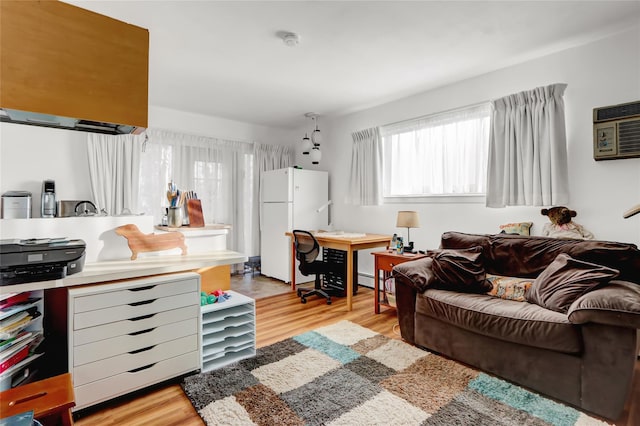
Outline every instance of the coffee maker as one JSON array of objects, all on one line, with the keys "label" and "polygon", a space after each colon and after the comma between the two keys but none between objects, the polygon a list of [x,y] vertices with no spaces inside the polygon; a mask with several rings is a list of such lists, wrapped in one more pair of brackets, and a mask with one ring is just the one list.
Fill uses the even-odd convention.
[{"label": "coffee maker", "polygon": [[42,185],[41,204],[41,217],[47,218],[48,217],[56,217],[56,207],[55,182],[52,180],[45,180]]}]

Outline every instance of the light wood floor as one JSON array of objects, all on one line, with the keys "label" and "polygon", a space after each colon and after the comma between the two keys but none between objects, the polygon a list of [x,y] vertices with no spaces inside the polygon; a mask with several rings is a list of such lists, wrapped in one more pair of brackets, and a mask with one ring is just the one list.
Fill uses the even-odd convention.
[{"label": "light wood floor", "polygon": [[[257,346],[261,347],[340,320],[346,319],[393,338],[401,339],[393,330],[396,320],[395,311],[390,309],[376,316],[373,311],[373,290],[361,287],[354,299],[352,312],[346,310],[346,298],[333,298],[332,305],[327,305],[323,299],[311,297],[306,304],[302,304],[293,292],[256,300],[257,334]],[[114,425],[123,426],[156,425],[169,426],[204,425],[177,382],[133,394],[120,400],[113,401],[97,410],[89,409],[79,413],[74,423],[78,426],[107,426]]]},{"label": "light wood floor", "polygon": [[[346,319],[390,337],[400,339],[399,335],[394,332],[396,321],[395,311],[387,310],[378,315],[373,314],[373,290],[361,287],[354,299],[352,312],[346,312],[346,298],[334,298],[332,305],[327,305],[320,298],[312,298],[303,306],[293,292],[256,300],[257,330],[257,346],[262,347],[315,328],[341,320]],[[182,391],[178,381],[145,390],[112,402],[96,410],[80,412],[75,424],[79,426],[106,426],[117,425],[121,426],[158,425],[167,426],[176,425],[202,425],[203,423]],[[636,371],[633,391],[623,415],[615,424],[619,426],[640,426],[640,361],[636,365]]]}]

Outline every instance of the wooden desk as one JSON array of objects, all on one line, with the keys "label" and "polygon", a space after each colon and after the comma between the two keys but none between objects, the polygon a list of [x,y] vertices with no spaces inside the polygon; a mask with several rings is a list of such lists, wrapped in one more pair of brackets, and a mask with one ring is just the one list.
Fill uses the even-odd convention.
[{"label": "wooden desk", "polygon": [[70,409],[75,405],[70,373],[61,375],[31,383],[4,391],[0,393],[0,407],[1,417],[6,417],[32,410],[34,411],[34,417],[45,425],[58,424],[65,426],[74,425]]},{"label": "wooden desk", "polygon": [[[379,252],[373,252],[375,260],[374,291],[374,311],[376,314],[380,313],[380,305],[392,307],[388,302],[386,297],[386,293],[384,285],[385,280],[389,277],[394,266],[402,263],[422,258],[427,256],[423,254],[412,254],[408,253],[404,254],[398,254],[394,251],[381,251]],[[383,296],[382,302],[380,299],[380,289],[382,288]],[[382,287],[379,285],[382,279]]]},{"label": "wooden desk", "polygon": [[[380,247],[387,247],[391,239],[391,235],[371,234],[368,233],[363,236],[354,237],[347,234],[343,236],[332,233],[317,232],[313,234],[320,246],[332,249],[341,250],[347,252],[346,290],[347,298],[347,310],[352,311],[353,285],[353,255],[354,251],[365,249]],[[291,245],[291,282],[292,290],[295,291],[296,287],[295,279],[296,265],[296,259],[295,240],[291,231],[285,234],[290,237]]]}]

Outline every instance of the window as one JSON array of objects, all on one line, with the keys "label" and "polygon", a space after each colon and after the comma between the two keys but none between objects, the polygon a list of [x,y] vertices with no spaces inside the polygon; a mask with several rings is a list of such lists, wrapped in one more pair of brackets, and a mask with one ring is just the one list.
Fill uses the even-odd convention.
[{"label": "window", "polygon": [[481,195],[485,193],[490,121],[490,104],[486,103],[453,111],[427,116],[382,127],[383,147],[383,193],[385,197],[421,197],[447,195]]}]

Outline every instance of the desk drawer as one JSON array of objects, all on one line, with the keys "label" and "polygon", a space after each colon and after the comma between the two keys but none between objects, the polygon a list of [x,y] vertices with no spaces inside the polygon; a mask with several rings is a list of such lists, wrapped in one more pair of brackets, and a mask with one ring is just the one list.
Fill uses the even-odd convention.
[{"label": "desk drawer", "polygon": [[174,377],[199,369],[200,365],[199,355],[199,351],[195,351],[155,363],[152,363],[138,369],[86,384],[87,385],[74,386],[76,401],[76,405],[74,411],[144,387]]},{"label": "desk drawer", "polygon": [[198,350],[198,338],[197,334],[188,336],[142,349],[138,351],[129,352],[109,358],[75,367],[73,371],[73,380],[75,385],[78,386],[126,372],[184,354]]},{"label": "desk drawer", "polygon": [[82,329],[78,330],[73,333],[73,345],[78,346],[106,339],[140,331],[189,319],[196,318],[200,315],[200,308],[197,304],[180,308],[142,316],[134,318]]},{"label": "desk drawer", "polygon": [[74,367],[133,351],[134,351],[193,334],[198,335],[198,320],[196,318],[162,326],[139,332],[124,335],[79,346],[73,347],[73,355]]},{"label": "desk drawer", "polygon": [[394,266],[405,262],[412,259],[405,260],[401,258],[393,257],[381,257],[377,259],[377,265],[379,269],[384,271],[391,272]]},{"label": "desk drawer", "polygon": [[199,300],[196,293],[187,293],[178,295],[148,300],[91,311],[74,314],[74,320],[73,329],[78,330],[99,325],[123,320],[127,320],[174,309],[199,304]]}]

